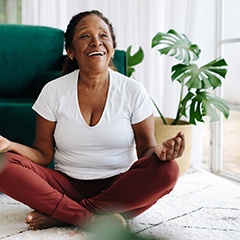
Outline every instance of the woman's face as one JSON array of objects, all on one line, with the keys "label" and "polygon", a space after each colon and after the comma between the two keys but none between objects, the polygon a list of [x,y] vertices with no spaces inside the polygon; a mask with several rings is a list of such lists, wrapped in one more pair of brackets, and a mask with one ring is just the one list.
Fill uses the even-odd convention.
[{"label": "woman's face", "polygon": [[67,49],[68,55],[70,58],[75,57],[81,70],[81,71],[92,72],[99,72],[106,71],[108,68],[109,62],[114,54],[113,42],[110,31],[108,26],[102,19],[95,15],[89,15],[84,18],[80,21],[76,27],[75,34],[73,40],[72,49]]}]

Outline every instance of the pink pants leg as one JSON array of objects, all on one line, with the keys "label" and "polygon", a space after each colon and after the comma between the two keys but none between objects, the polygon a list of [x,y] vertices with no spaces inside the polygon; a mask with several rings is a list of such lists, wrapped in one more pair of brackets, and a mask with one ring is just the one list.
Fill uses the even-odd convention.
[{"label": "pink pants leg", "polygon": [[173,189],[178,177],[178,168],[177,164],[174,160],[163,162],[153,156],[140,159],[126,172],[122,174],[108,179],[100,180],[92,180],[86,181],[73,179],[62,173],[40,166],[25,158],[16,154],[8,153],[4,155],[7,162],[5,169],[0,174],[0,190],[11,197],[39,211],[59,220],[69,224],[81,227],[89,221],[93,214],[120,213],[127,217],[133,217],[141,213],[153,205],[159,199]]}]

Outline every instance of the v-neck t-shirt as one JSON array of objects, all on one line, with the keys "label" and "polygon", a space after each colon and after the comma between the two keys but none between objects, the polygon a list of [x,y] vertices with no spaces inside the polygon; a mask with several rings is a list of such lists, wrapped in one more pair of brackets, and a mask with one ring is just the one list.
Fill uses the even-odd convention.
[{"label": "v-neck t-shirt", "polygon": [[56,126],[54,132],[54,139],[56,145],[54,155],[55,169],[65,173],[71,177],[78,179],[101,179],[110,177],[126,171],[137,159],[133,130],[132,125],[141,122],[153,113],[153,107],[151,99],[142,84],[119,73],[109,69],[109,86],[107,98],[102,115],[98,123],[93,126],[89,126],[85,121],[81,113],[78,101],[77,87],[78,83],[79,69],[69,74],[52,81],[45,85],[32,108],[41,116],[50,121],[56,122]]}]

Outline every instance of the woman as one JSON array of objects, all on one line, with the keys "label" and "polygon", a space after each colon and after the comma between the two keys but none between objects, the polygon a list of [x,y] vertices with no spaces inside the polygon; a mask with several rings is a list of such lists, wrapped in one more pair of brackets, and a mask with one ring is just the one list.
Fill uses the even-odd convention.
[{"label": "woman", "polygon": [[[36,112],[36,134],[34,143],[32,148],[10,141],[4,137],[0,137],[0,149],[6,162],[4,169],[0,175],[0,190],[15,199],[26,204],[35,210],[27,215],[26,222],[29,228],[33,230],[68,224],[83,227],[90,223],[100,219],[105,215],[111,215],[125,224],[125,218],[129,218],[139,215],[150,207],[163,196],[172,190],[178,178],[178,165],[173,159],[181,156],[184,149],[184,135],[180,132],[175,137],[157,145],[154,136],[154,120],[151,100],[142,85],[138,82],[120,74],[110,68],[116,46],[115,37],[112,26],[106,18],[98,11],[82,12],[73,17],[69,24],[65,35],[66,49],[69,59],[64,71],[68,74],[47,84],[42,91],[33,107]],[[55,170],[45,168],[54,157],[55,163]]]}]

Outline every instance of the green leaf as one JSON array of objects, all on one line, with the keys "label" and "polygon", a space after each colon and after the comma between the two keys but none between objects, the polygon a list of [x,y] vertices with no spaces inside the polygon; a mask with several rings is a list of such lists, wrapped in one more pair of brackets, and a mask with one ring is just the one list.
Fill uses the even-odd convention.
[{"label": "green leaf", "polygon": [[184,83],[188,89],[194,88],[199,89],[203,88],[202,87],[202,86],[199,69],[198,68],[196,64],[187,64],[189,65],[183,64],[177,64],[172,67],[172,73],[171,77],[173,81],[177,81],[181,83],[184,82]]},{"label": "green leaf", "polygon": [[137,52],[132,55],[131,54],[131,46],[129,47],[128,48],[126,52],[127,64],[127,65],[132,66],[134,66],[142,62],[142,61],[144,57],[144,53],[142,48],[140,46]]},{"label": "green leaf", "polygon": [[189,122],[193,124],[196,124],[196,120],[197,121],[203,122],[203,117],[205,116],[209,116],[211,120],[211,122],[220,120],[219,119],[219,114],[217,113],[221,112],[224,116],[226,118],[228,118],[229,114],[229,108],[225,100],[210,93],[204,90],[197,90],[195,95],[192,99],[192,101],[190,105],[189,114]]},{"label": "green leaf", "polygon": [[194,124],[195,125],[196,125],[196,121],[203,122],[203,118],[201,118],[205,115],[204,114],[202,111],[201,102],[201,98],[198,97],[200,96],[195,96],[192,101],[190,105],[189,115],[190,123]]},{"label": "green leaf", "polygon": [[176,32],[177,31],[171,29],[166,33],[162,33],[160,32],[156,34],[152,40],[152,48],[153,48],[157,46],[161,47],[158,50],[161,54],[170,56],[174,57],[180,61],[184,63],[189,63],[190,61],[194,61],[198,59],[201,51],[197,45],[196,44],[192,44],[185,34],[180,34]]},{"label": "green leaf", "polygon": [[188,92],[185,97],[181,100],[179,104],[177,113],[176,117],[172,123],[172,125],[177,125],[182,116],[188,117],[187,116],[187,115],[186,111],[188,103],[191,102],[191,101],[194,96],[195,95],[191,92]]},{"label": "green leaf", "polygon": [[[208,92],[206,92],[204,96],[204,94],[200,94],[203,95],[206,100],[206,104],[205,102],[206,106],[207,104],[212,105],[216,108],[221,112],[222,112],[225,118],[228,118],[229,116],[229,110],[230,110],[228,105],[226,101],[223,99]],[[208,115],[208,112],[205,113]]]},{"label": "green leaf", "polygon": [[225,78],[226,76],[227,71],[226,67],[228,66],[225,60],[221,58],[218,58],[205,65],[201,67],[201,71],[207,76],[204,80],[206,82],[207,80],[213,89],[214,89],[219,86],[221,86],[221,80]]},{"label": "green leaf", "polygon": [[127,66],[126,73],[127,71],[126,75],[129,77],[132,75],[135,70],[134,68],[130,67]]},{"label": "green leaf", "polygon": [[185,86],[189,89],[205,89],[212,88],[214,89],[222,84],[222,80],[225,78],[227,71],[226,67],[227,65],[224,59],[216,59],[215,60],[199,68],[196,64],[178,64],[173,66],[172,69],[172,73],[171,77],[173,81],[177,81],[181,83],[184,82]]},{"label": "green leaf", "polygon": [[129,78],[135,70],[132,66],[135,66],[143,61],[144,55],[143,49],[140,46],[137,52],[132,55],[131,54],[131,50],[132,46],[129,46],[126,51],[126,58],[127,72],[126,74]]},{"label": "green leaf", "polygon": [[192,92],[188,92],[185,97],[181,100],[180,107],[181,111],[180,109],[180,114],[184,116],[187,116],[186,111],[187,105],[189,101],[191,101],[194,96],[194,94]]}]

